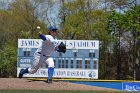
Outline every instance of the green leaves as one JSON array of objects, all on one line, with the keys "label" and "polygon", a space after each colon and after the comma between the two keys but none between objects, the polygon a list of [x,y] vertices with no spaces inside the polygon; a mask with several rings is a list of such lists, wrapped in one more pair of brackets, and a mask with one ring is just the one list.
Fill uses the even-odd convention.
[{"label": "green leaves", "polygon": [[16,68],[17,60],[16,55],[17,57],[17,53],[16,50],[15,52],[16,48],[12,43],[8,43],[4,45],[3,44],[3,49],[0,50],[0,61],[1,59],[0,64],[1,64],[0,67],[1,71],[0,75],[3,73],[8,73],[3,75],[5,76],[3,77],[7,77],[16,75]]},{"label": "green leaves", "polygon": [[132,10],[127,11],[126,14],[126,18],[128,21],[127,20],[128,24],[127,25],[129,29],[132,29],[134,26],[136,28],[136,32],[139,32],[140,30],[140,6],[135,6],[137,7],[132,8]]},{"label": "green leaves", "polygon": [[73,2],[69,2],[64,5],[61,10],[62,14],[64,12],[66,16],[65,17],[65,21],[63,18],[61,19],[64,24],[62,31],[66,36],[67,38],[65,39],[89,39],[87,40],[97,39],[106,38],[107,34],[105,35],[102,34],[106,33],[108,32],[104,29],[106,29],[107,17],[107,13],[106,13],[102,10],[95,9],[95,10],[92,8],[93,2],[92,3],[88,1],[81,0],[77,0]]}]

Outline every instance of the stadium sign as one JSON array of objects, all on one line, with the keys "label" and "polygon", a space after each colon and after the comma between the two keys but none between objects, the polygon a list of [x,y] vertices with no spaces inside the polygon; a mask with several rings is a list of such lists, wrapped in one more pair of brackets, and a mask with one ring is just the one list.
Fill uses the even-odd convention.
[{"label": "stadium sign", "polygon": [[[67,78],[89,78],[98,79],[98,66],[99,48],[99,41],[97,40],[58,40],[58,42],[63,42],[66,44],[67,50],[65,54],[57,52],[58,51],[54,52],[53,56],[55,64],[55,68],[54,77]],[[42,40],[40,39],[19,39],[18,42],[18,50],[17,67],[17,77],[21,68],[31,67],[32,65],[32,61],[34,53],[38,47],[42,44]],[[34,74],[25,74],[24,77],[46,77],[48,76],[47,72],[47,68],[46,64],[43,64],[38,71]]]}]

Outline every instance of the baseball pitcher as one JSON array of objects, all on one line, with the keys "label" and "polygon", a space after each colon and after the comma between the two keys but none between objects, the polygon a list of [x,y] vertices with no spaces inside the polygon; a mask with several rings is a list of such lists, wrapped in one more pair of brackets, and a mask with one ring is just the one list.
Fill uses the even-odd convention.
[{"label": "baseball pitcher", "polygon": [[49,29],[49,35],[43,35],[40,31],[39,33],[39,37],[43,40],[42,45],[38,48],[34,54],[33,60],[33,64],[31,68],[27,68],[21,69],[19,74],[19,78],[22,78],[25,73],[29,73],[31,74],[36,73],[40,66],[45,62],[47,65],[48,63],[48,77],[47,81],[48,83],[52,83],[52,79],[54,71],[54,62],[52,56],[53,52],[56,51],[64,53],[66,52],[66,47],[64,43],[62,41],[59,45],[56,37],[57,33],[57,30],[59,30],[55,27],[57,26],[50,26]]}]

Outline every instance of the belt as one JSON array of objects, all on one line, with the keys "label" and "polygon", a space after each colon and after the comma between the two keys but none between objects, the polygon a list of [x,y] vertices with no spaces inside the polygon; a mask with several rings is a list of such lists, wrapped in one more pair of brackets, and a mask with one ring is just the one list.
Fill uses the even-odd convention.
[{"label": "belt", "polygon": [[[50,56],[42,55],[45,57],[52,57]],[[39,54],[41,54],[41,52],[36,52]]]},{"label": "belt", "polygon": [[41,54],[41,52],[36,52],[39,54]]}]

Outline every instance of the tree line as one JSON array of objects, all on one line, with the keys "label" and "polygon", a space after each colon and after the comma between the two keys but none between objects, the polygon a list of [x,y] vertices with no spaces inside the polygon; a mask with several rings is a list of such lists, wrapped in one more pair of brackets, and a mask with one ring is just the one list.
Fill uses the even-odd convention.
[{"label": "tree line", "polygon": [[[47,28],[49,25],[54,24],[58,26],[61,33],[58,33],[58,39],[63,39],[64,38],[68,40],[100,40],[99,59],[99,79],[111,79],[136,80],[140,80],[140,73],[139,75],[140,67],[140,48],[139,50],[140,42],[140,2],[137,0],[55,0],[57,1],[51,0],[15,0],[9,3],[6,3],[2,0],[0,6],[0,40],[1,38],[0,45],[0,77],[16,77],[17,52],[17,42],[19,38],[23,38],[27,39],[32,38],[38,38],[37,34],[38,32],[37,26],[40,26],[42,28],[40,30],[46,35],[48,30]],[[8,7],[2,7],[6,5]]]}]

